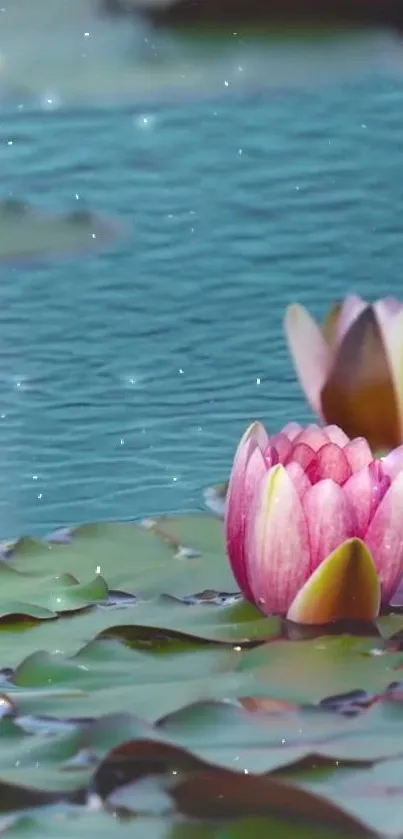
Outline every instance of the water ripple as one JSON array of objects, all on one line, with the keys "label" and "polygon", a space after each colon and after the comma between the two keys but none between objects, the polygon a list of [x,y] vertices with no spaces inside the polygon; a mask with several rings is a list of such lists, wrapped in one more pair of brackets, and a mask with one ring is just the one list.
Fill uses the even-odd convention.
[{"label": "water ripple", "polygon": [[262,417],[273,430],[291,418],[305,420],[310,416],[293,374],[282,331],[284,305],[297,298],[321,315],[334,299],[352,288],[372,296],[389,292],[402,296],[403,257],[401,168],[402,162],[403,83],[380,76],[347,85],[211,102],[195,101],[156,108],[149,131],[140,127],[143,110],[131,108],[62,112],[5,114],[0,129],[0,149],[12,137],[4,170],[4,191],[59,206],[70,205],[76,194],[95,210],[124,218],[130,235],[108,252],[69,262],[0,271],[0,536],[36,530],[42,532],[77,521],[147,515],[159,511],[194,508],[202,504],[202,488],[226,478],[238,436],[251,418]]}]

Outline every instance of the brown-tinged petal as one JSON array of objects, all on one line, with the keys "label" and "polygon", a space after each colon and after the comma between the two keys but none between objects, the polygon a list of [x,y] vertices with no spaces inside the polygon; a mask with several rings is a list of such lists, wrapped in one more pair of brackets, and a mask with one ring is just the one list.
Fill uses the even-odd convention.
[{"label": "brown-tinged petal", "polygon": [[371,553],[363,541],[357,538],[352,538],[341,545],[318,567],[295,598],[288,611],[287,618],[295,623],[310,624],[325,624],[340,620],[357,620],[370,621],[377,617],[380,608],[381,590],[380,582]]},{"label": "brown-tinged petal", "polygon": [[321,403],[323,415],[328,423],[334,423],[342,427],[349,437],[365,437],[373,449],[385,447],[392,448],[399,444],[401,436],[397,400],[390,365],[378,321],[372,307],[368,306],[352,324],[338,350],[333,365],[321,394]]},{"label": "brown-tinged petal", "polygon": [[337,336],[337,344],[339,345],[355,320],[356,320],[369,304],[358,295],[350,294],[344,300],[341,306],[337,327],[338,327]]}]

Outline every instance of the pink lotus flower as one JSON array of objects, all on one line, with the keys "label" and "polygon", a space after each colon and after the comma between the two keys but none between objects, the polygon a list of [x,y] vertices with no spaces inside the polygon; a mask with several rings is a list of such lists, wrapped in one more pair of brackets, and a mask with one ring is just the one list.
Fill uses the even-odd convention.
[{"label": "pink lotus flower", "polygon": [[349,618],[371,620],[378,615],[381,604],[388,604],[397,589],[403,573],[403,445],[381,460],[374,460],[365,438],[349,439],[339,427],[331,425],[322,429],[314,424],[303,429],[296,423],[291,423],[270,439],[262,423],[256,422],[247,429],[237,449],[228,486],[225,519],[227,550],[234,575],[245,597],[266,614],[281,614],[298,623],[318,624]]},{"label": "pink lotus flower", "polygon": [[302,305],[294,304],[288,308],[285,319],[285,330],[300,382],[313,409],[326,423],[337,423],[351,437],[364,435],[373,449],[390,449],[403,442],[403,304],[393,298],[384,298],[370,305],[358,296],[352,295],[331,311],[324,326],[320,328]]}]

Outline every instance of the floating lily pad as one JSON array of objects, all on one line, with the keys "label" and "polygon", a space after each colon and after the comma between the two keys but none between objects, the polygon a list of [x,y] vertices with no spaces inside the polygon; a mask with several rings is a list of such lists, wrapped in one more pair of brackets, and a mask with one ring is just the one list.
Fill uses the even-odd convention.
[{"label": "floating lily pad", "polygon": [[403,722],[403,614],[384,615],[375,623],[316,628],[312,633],[274,617],[265,617],[238,592],[225,552],[222,521],[216,515],[194,514],[128,523],[89,524],[54,534],[46,540],[23,538],[5,545],[0,563],[0,812],[0,830],[10,837],[85,834],[95,830],[100,837],[125,836],[127,822],[151,839],[241,839],[273,833],[281,839],[339,839],[356,836],[397,836],[400,816],[399,781],[403,750],[399,732]]},{"label": "floating lily pad", "polygon": [[62,573],[57,576],[47,576],[39,574],[19,571],[4,561],[0,563],[0,620],[6,618],[24,616],[40,620],[55,618],[59,613],[78,611],[96,603],[108,601],[108,588],[104,579],[99,574],[88,582],[82,584],[71,574]]},{"label": "floating lily pad", "polygon": [[12,198],[5,198],[0,203],[0,260],[9,263],[22,262],[26,260],[41,259],[54,255],[63,256],[89,249],[90,250],[105,246],[115,239],[120,229],[116,223],[86,209],[62,213],[45,211],[25,202]]}]

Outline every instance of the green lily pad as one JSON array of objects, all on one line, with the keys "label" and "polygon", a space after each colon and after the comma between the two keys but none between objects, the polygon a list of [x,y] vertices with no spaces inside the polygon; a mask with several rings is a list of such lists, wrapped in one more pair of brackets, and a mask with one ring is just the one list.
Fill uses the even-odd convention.
[{"label": "green lily pad", "polygon": [[[83,582],[91,580],[97,574],[102,575],[110,588],[132,592],[144,598],[149,598],[162,593],[178,596],[188,595],[207,588],[225,591],[237,590],[225,556],[221,524],[216,519],[201,515],[192,518],[191,523],[185,518],[174,521],[162,519],[156,530],[151,522],[144,526],[126,523],[112,523],[85,525],[73,530],[70,544],[58,544],[28,539],[19,540],[12,553],[12,566],[20,571],[48,575],[55,571],[72,574]],[[186,543],[187,536],[191,537],[191,543]]]},{"label": "green lily pad", "polygon": [[108,596],[108,588],[104,579],[99,575],[82,585],[75,577],[68,573],[63,573],[58,576],[47,576],[39,574],[33,568],[31,573],[20,571],[3,560],[0,564],[0,620],[12,616],[25,616],[40,620],[45,620],[57,617],[59,613],[78,611],[92,605],[105,601]]},{"label": "green lily pad", "polygon": [[264,618],[257,609],[240,598],[225,554],[221,524],[212,516],[196,515],[145,523],[141,526],[134,524],[113,524],[85,525],[72,532],[70,541],[64,543],[27,539],[18,540],[9,551],[8,559],[0,565],[0,581],[3,573],[4,584],[0,591],[0,616],[23,615],[37,619],[54,617],[58,614],[107,603],[110,594],[111,602],[123,608],[94,609],[83,617],[84,621],[70,621],[68,631],[54,622],[52,633],[39,629],[16,635],[0,632],[0,655],[4,655],[3,664],[16,664],[22,656],[39,649],[61,649],[72,653],[96,635],[105,633],[135,641],[136,627],[148,627],[151,641],[156,629],[162,629],[194,638],[224,644],[248,644],[274,637],[281,633],[281,622],[276,618]]},{"label": "green lily pad", "polygon": [[394,677],[394,669],[403,665],[403,653],[389,653],[373,640],[345,635],[338,637],[326,637],[304,642],[292,642],[282,641],[271,644],[262,644],[257,649],[246,651],[239,661],[238,669],[243,672],[253,671],[256,687],[269,689],[273,696],[300,702],[318,702],[325,696],[347,692],[358,688],[371,691],[384,690]]},{"label": "green lily pad", "polygon": [[[239,595],[225,552],[222,523],[217,516],[194,514],[139,523],[85,525],[44,540],[21,539],[5,547],[0,565],[0,796],[0,831],[11,836],[82,835],[125,836],[127,827],[155,839],[236,839],[273,834],[282,839],[341,839],[346,836],[396,836],[398,805],[391,816],[392,831],[388,832],[386,803],[392,768],[403,760],[400,732],[403,721],[403,683],[402,614],[383,616],[372,626],[302,628],[262,614]],[[375,816],[363,790],[372,789],[379,783],[382,816]],[[351,777],[350,793],[344,793]]]}]

